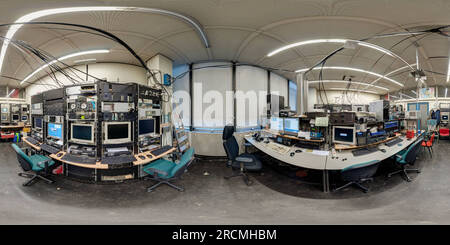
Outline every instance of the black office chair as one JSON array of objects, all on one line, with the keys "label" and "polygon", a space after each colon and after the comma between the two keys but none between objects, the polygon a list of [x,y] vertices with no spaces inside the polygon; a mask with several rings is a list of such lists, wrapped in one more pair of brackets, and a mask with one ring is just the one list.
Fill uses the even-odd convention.
[{"label": "black office chair", "polygon": [[364,182],[373,181],[373,177],[379,167],[380,161],[375,160],[369,162],[358,164],[353,165],[348,167],[341,170],[341,178],[345,181],[349,182],[342,186],[335,189],[334,192],[345,188],[349,186],[354,185],[361,189],[366,194],[369,190],[368,188],[362,185]]},{"label": "black office chair", "polygon": [[49,174],[49,168],[56,163],[50,158],[43,155],[36,154],[29,156],[27,150],[25,154],[25,152],[15,144],[12,144],[12,147],[15,151],[17,155],[18,161],[21,167],[25,172],[17,174],[22,177],[29,178],[31,179],[23,184],[23,186],[29,186],[33,184],[38,180],[44,180],[46,183],[51,184],[55,182],[47,178]]},{"label": "black office chair", "polygon": [[[246,172],[251,171],[260,171],[262,168],[262,163],[253,155],[246,153],[239,155],[239,146],[233,134],[235,131],[235,126],[225,126],[222,137],[223,141],[223,145],[228,159],[227,166],[232,168],[234,172],[232,175],[224,177],[228,179],[235,177],[242,176],[244,181],[247,185],[251,185],[253,182],[249,178]],[[235,170],[239,169],[239,172],[235,171]]]}]

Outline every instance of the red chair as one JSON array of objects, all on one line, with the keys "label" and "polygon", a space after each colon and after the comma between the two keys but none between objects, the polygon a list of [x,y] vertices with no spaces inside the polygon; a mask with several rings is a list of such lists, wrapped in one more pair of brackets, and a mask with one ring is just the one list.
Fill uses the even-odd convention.
[{"label": "red chair", "polygon": [[425,141],[422,141],[422,146],[428,149],[431,159],[432,157],[432,148],[435,135],[434,133],[433,133],[429,140]]},{"label": "red chair", "polygon": [[440,128],[439,131],[439,141],[442,137],[446,138],[450,138],[450,129],[446,128]]}]

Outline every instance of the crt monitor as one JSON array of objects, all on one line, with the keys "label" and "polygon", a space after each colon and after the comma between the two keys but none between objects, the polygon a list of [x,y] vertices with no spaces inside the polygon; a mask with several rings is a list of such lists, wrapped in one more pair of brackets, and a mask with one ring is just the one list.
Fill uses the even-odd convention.
[{"label": "crt monitor", "polygon": [[25,116],[22,116],[22,121],[27,121],[28,120],[28,116],[27,115],[23,115]]},{"label": "crt monitor", "polygon": [[284,118],[284,132],[287,133],[293,133],[298,134],[299,130],[299,119],[297,118]]},{"label": "crt monitor", "polygon": [[448,116],[449,115],[442,115],[441,119],[442,117],[442,120],[447,121],[449,119]]},{"label": "crt monitor", "polygon": [[63,126],[62,124],[52,123],[48,123],[47,128],[47,136],[51,138],[62,139],[63,135]]},{"label": "crt monitor", "polygon": [[71,126],[71,138],[70,138],[72,142],[84,144],[94,144],[94,129],[93,125],[89,124],[82,124],[72,123]]},{"label": "crt monitor", "polygon": [[104,129],[105,137],[103,142],[106,144],[114,144],[127,143],[131,141],[131,122],[106,122],[105,125]]},{"label": "crt monitor", "polygon": [[153,119],[141,119],[143,120],[139,120],[139,135],[141,136],[150,135],[155,132],[155,120]]},{"label": "crt monitor", "polygon": [[333,129],[332,135],[332,139],[333,143],[353,145],[356,145],[355,129],[354,127],[334,126]]},{"label": "crt monitor", "polygon": [[14,121],[18,121],[19,119],[19,115],[17,114],[13,114],[12,117],[13,122]]},{"label": "crt monitor", "polygon": [[42,128],[42,118],[35,118],[34,121],[34,127],[37,128],[43,129]]},{"label": "crt monitor", "polygon": [[283,131],[284,124],[283,123],[283,118],[275,117],[271,117],[270,122],[270,129],[272,130],[279,131]]}]

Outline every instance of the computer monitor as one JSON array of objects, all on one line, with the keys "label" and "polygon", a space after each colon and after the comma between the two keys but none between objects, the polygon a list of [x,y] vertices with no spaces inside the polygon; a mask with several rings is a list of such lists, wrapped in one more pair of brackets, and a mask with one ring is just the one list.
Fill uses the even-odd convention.
[{"label": "computer monitor", "polygon": [[91,124],[81,124],[73,123],[71,124],[71,128],[70,141],[73,142],[83,144],[94,144],[94,126]]},{"label": "computer monitor", "polygon": [[448,116],[449,115],[442,115],[441,119],[446,121],[447,120],[449,119]]},{"label": "computer monitor", "polygon": [[28,120],[28,116],[27,115],[23,115],[25,116],[22,116],[22,121],[27,121]]},{"label": "computer monitor", "polygon": [[4,113],[8,113],[8,108],[4,107],[3,109],[2,107],[2,112]]},{"label": "computer monitor", "polygon": [[52,123],[48,123],[47,126],[47,137],[52,138],[59,139],[59,140],[63,138],[63,126],[62,124]]},{"label": "computer monitor", "polygon": [[289,134],[298,135],[299,129],[299,119],[297,118],[284,118],[284,132],[285,134]]},{"label": "computer monitor", "polygon": [[284,118],[275,117],[271,117],[270,120],[270,129],[276,131],[283,131],[284,124],[283,119]]},{"label": "computer monitor", "polygon": [[333,143],[352,145],[356,145],[355,128],[356,127],[337,126],[333,126],[332,139]]},{"label": "computer monitor", "polygon": [[104,130],[104,138],[103,143],[106,144],[114,144],[127,143],[131,141],[131,122],[105,122],[103,132]]},{"label": "computer monitor", "polygon": [[14,121],[18,121],[19,119],[19,115],[17,114],[13,114],[12,117],[13,122]]},{"label": "computer monitor", "polygon": [[384,123],[384,129],[389,132],[397,132],[399,128],[398,125],[398,121],[389,121]]},{"label": "computer monitor", "polygon": [[34,121],[34,127],[37,128],[43,129],[42,128],[42,118],[35,118]]},{"label": "computer monitor", "polygon": [[153,134],[155,131],[155,120],[153,119],[141,119],[143,120],[139,120],[139,136],[147,136]]}]

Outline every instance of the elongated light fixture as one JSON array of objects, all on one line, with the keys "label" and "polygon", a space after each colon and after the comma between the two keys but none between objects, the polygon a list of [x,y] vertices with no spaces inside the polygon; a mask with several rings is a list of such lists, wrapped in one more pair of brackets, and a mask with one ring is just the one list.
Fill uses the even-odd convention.
[{"label": "elongated light fixture", "polygon": [[[323,82],[324,83],[343,83],[348,84],[349,82],[350,81],[342,80],[323,80],[321,81],[308,81],[309,84],[315,84]],[[366,83],[352,81],[351,84],[360,85],[366,85],[370,87],[371,87],[388,91],[390,89],[383,87],[374,85]]]},{"label": "elongated light fixture", "polygon": [[67,59],[84,55],[96,54],[109,53],[109,50],[105,49],[101,49],[99,50],[95,50],[85,51],[74,53],[58,58],[47,63],[43,65],[34,71],[30,74],[24,79],[19,83],[22,84],[26,82],[36,74],[51,65],[56,63]]},{"label": "elongated light fixture", "polygon": [[[210,46],[207,36],[201,25],[198,21],[191,17],[167,10],[151,8],[135,7],[106,6],[105,6],[91,6],[87,7],[75,7],[61,8],[49,9],[33,12],[23,16],[16,20],[15,23],[23,23],[30,22],[36,19],[47,16],[59,14],[82,12],[103,11],[126,11],[133,12],[152,13],[166,15],[178,18],[194,27],[196,31],[200,36],[206,48],[209,48]],[[24,25],[20,24],[10,26],[5,36],[2,48],[0,52],[0,72],[1,74],[3,62],[10,42],[15,34],[15,33]]]},{"label": "elongated light fixture", "polygon": [[375,94],[379,94],[379,93],[372,91],[362,90],[354,89],[338,88],[328,88],[324,90],[332,90],[341,91],[345,91],[349,90],[347,91],[357,92],[368,93]]},{"label": "elongated light fixture", "polygon": [[[315,70],[325,69],[334,70],[346,70],[364,73],[379,77],[389,81],[399,86],[404,87],[404,85],[397,81],[393,79],[387,77],[383,75],[369,71],[357,68],[346,67],[332,66],[328,66],[326,67],[316,67],[312,69]],[[296,71],[298,73],[305,72],[310,69],[306,68],[305,69],[301,69]]]}]

